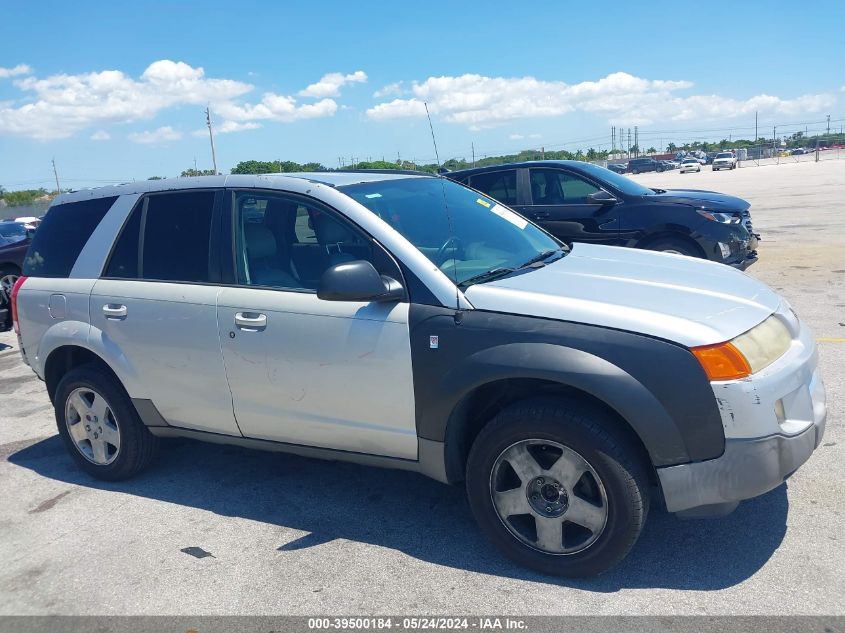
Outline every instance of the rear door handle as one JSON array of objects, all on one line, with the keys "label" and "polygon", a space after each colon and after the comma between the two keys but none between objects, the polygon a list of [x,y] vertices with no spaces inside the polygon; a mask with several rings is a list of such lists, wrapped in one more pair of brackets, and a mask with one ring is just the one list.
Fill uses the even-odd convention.
[{"label": "rear door handle", "polygon": [[115,320],[122,320],[126,318],[128,313],[128,310],[126,306],[121,304],[105,304],[102,309],[104,315],[106,319]]},{"label": "rear door handle", "polygon": [[240,329],[247,331],[257,331],[265,329],[267,324],[267,316],[264,314],[252,312],[239,312],[235,314],[234,321],[235,325]]},{"label": "rear door handle", "polygon": [[534,213],[534,218],[537,219],[546,219],[550,217],[550,212],[546,211],[538,211]]}]

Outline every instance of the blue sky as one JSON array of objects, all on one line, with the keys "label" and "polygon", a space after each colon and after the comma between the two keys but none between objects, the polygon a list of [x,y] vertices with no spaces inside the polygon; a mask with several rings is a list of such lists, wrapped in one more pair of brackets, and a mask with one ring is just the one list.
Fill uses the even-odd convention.
[{"label": "blue sky", "polygon": [[202,110],[210,102],[217,127],[218,167],[225,172],[244,159],[314,161],[337,167],[338,160],[396,158],[433,162],[434,155],[422,103],[429,102],[441,157],[469,156],[473,142],[478,156],[538,147],[571,149],[608,146],[611,125],[640,126],[643,147],[704,137],[753,136],[754,112],[759,112],[760,134],[770,135],[773,123],[785,131],[819,128],[829,113],[837,129],[845,117],[845,39],[832,28],[845,22],[845,2],[815,2],[798,7],[792,2],[515,3],[511,2],[410,3],[380,2],[207,2],[144,2],[4,3],[0,12],[0,184],[11,190],[51,184],[50,160],[55,157],[64,186],[78,187],[158,175],[176,175],[194,164],[207,169],[211,162]]}]

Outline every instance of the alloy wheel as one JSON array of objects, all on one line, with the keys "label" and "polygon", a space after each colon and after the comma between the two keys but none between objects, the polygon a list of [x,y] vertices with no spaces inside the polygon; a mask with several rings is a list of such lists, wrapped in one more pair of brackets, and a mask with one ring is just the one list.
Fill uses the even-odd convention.
[{"label": "alloy wheel", "polygon": [[66,401],[65,420],[70,437],[78,451],[89,461],[98,465],[107,465],[112,463],[119,454],[121,439],[115,416],[110,406],[103,396],[89,388],[83,387],[72,390]]},{"label": "alloy wheel", "polygon": [[3,296],[3,298],[6,302],[10,301],[12,291],[16,282],[17,282],[19,275],[11,273],[1,276],[0,277],[0,292]]},{"label": "alloy wheel", "polygon": [[554,441],[538,439],[529,439],[514,443],[503,451],[494,462],[490,479],[490,492],[494,507],[501,521],[512,535],[530,547],[549,554],[562,555],[575,554],[588,548],[602,535],[608,518],[608,501],[606,492],[598,473],[584,457],[572,449]]}]

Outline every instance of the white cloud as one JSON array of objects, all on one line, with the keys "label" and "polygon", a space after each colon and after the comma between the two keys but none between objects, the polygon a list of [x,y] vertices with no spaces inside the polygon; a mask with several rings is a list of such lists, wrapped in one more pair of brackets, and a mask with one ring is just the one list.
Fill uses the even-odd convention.
[{"label": "white cloud", "polygon": [[15,66],[10,68],[0,67],[0,79],[2,79],[16,76],[30,74],[32,70],[30,66],[25,64],[19,64]]},{"label": "white cloud", "polygon": [[399,81],[387,85],[378,90],[373,93],[373,98],[384,98],[384,97],[401,95],[404,91],[404,81]]},{"label": "white cloud", "polygon": [[525,138],[525,136],[521,134],[515,134],[510,134],[508,138],[510,139],[508,140],[521,140]]},{"label": "white cloud", "polygon": [[677,93],[694,87],[691,81],[649,80],[618,71],[596,81],[587,81],[572,85],[559,81],[545,81],[530,77],[490,77],[474,74],[434,77],[412,84],[412,97],[381,103],[367,110],[367,116],[376,120],[425,116],[424,102],[428,103],[430,112],[448,122],[464,124],[475,130],[519,119],[560,116],[576,110],[605,115],[612,124],[645,125],[656,121],[721,119],[745,116],[755,111],[768,115],[792,116],[824,110],[835,102],[835,98],[827,94],[806,95],[791,99],[760,95],[744,100],[711,95],[682,96]]},{"label": "white cloud", "polygon": [[270,120],[282,122],[291,122],[295,120],[333,116],[339,107],[333,99],[323,99],[315,103],[298,105],[295,98],[268,92],[264,94],[261,101],[255,104],[239,104],[232,102],[225,102],[218,104],[215,112],[224,118],[236,122],[263,120]]},{"label": "white cloud", "polygon": [[[224,122],[215,129],[222,134],[258,128],[262,120],[289,122],[304,119],[334,116],[339,106],[332,98],[322,98],[312,103],[300,104],[295,97],[267,92],[258,103],[241,102],[239,98],[253,90],[253,86],[239,81],[206,77],[204,69],[178,61],[160,60],[149,65],[137,79],[117,70],[109,70],[72,75],[63,74],[40,78],[30,76],[15,80],[13,85],[31,97],[27,100],[0,102],[0,135],[18,135],[38,139],[66,138],[87,128],[152,119],[167,109],[184,105],[205,107],[209,103],[213,114],[219,115]],[[363,70],[347,75],[332,72],[302,91],[307,96],[336,95],[346,83],[367,81]],[[21,64],[13,69],[0,69],[6,76],[26,74],[30,69]],[[148,138],[143,135],[135,135],[139,140]],[[155,142],[159,141],[136,140],[136,142]]]},{"label": "white cloud", "polygon": [[96,141],[105,141],[111,139],[111,135],[104,130],[99,130],[90,136],[90,139]]},{"label": "white cloud", "polygon": [[127,138],[134,143],[145,144],[159,144],[171,141],[176,141],[182,139],[182,133],[174,129],[170,126],[164,126],[151,131],[138,132],[129,134]]},{"label": "white cloud", "polygon": [[[215,134],[224,134],[249,130],[258,129],[263,126],[259,123],[249,121],[243,123],[230,120],[225,120],[219,124],[215,123],[213,129]],[[192,136],[199,137],[206,137],[208,134],[207,126],[196,130],[192,132]]]},{"label": "white cloud", "polygon": [[30,77],[14,81],[17,87],[34,95],[34,100],[14,108],[9,107],[0,109],[0,134],[14,134],[40,139],[64,138],[93,125],[149,119],[168,108],[179,105],[203,105],[207,103],[233,99],[250,91],[252,86],[241,82],[225,79],[209,79],[202,68],[195,68],[183,62],[160,60],[150,65],[137,80],[120,71],[110,70],[73,75],[61,74],[41,79]]},{"label": "white cloud", "polygon": [[353,73],[345,75],[341,73],[329,73],[325,75],[317,82],[308,86],[298,93],[299,96],[321,98],[339,96],[342,87],[349,83],[362,83],[367,81],[367,76],[365,72],[359,70]]}]

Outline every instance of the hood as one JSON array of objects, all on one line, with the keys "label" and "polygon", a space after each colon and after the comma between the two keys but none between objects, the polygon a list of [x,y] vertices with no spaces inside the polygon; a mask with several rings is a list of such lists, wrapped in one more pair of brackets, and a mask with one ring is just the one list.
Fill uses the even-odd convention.
[{"label": "hood", "polygon": [[495,311],[591,324],[640,333],[673,341],[690,347],[727,341],[757,325],[779,308],[781,298],[766,285],[726,265],[688,257],[634,249],[577,243],[570,254],[544,267],[496,281],[470,286],[464,295],[476,309]]},{"label": "hood", "polygon": [[715,210],[742,211],[750,208],[750,203],[740,198],[710,191],[700,190],[666,190],[665,192],[647,196],[648,201],[686,204],[699,208],[705,208]]}]

